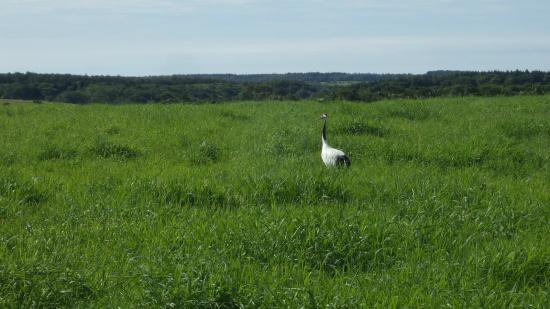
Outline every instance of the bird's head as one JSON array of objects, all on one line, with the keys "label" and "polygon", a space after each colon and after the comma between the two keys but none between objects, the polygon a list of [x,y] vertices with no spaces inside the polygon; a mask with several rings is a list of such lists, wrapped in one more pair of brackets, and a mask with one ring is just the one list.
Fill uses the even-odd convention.
[{"label": "bird's head", "polygon": [[328,117],[329,116],[325,113],[321,115],[323,116],[320,117],[320,120],[327,119]]}]

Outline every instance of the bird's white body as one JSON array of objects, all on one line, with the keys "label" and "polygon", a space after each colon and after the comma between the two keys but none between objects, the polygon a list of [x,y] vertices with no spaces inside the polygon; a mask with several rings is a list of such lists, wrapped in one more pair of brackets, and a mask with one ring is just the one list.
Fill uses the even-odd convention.
[{"label": "bird's white body", "polygon": [[327,144],[325,140],[322,140],[323,144],[322,145],[321,156],[322,160],[327,167],[330,167],[340,165],[339,158],[346,156],[344,152],[338,149],[333,148]]},{"label": "bird's white body", "polygon": [[328,116],[324,113],[321,118],[324,122],[322,133],[322,145],[321,156],[322,160],[327,167],[334,167],[343,165],[349,167],[351,163],[350,159],[346,155],[343,151],[333,148],[329,146],[326,140],[326,120]]}]

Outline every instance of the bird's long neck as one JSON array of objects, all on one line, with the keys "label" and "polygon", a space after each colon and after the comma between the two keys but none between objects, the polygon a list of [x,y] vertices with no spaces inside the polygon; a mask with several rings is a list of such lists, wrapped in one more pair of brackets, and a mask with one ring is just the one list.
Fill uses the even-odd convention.
[{"label": "bird's long neck", "polygon": [[324,119],[324,123],[322,131],[322,142],[323,146],[327,146],[328,145],[326,139],[326,121],[327,123],[326,119]]}]

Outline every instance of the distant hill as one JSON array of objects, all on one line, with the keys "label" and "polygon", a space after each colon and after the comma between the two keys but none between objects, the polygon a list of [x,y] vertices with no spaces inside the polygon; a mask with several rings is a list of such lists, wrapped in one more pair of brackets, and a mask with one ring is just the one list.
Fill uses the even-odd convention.
[{"label": "distant hill", "polygon": [[235,74],[203,74],[135,77],[73,75],[65,74],[9,73],[0,74],[0,99],[43,100],[84,104],[90,102],[108,103],[203,102],[219,102],[241,100],[275,100],[330,99],[360,101],[368,102],[391,98],[419,98],[439,96],[489,96],[527,94],[537,95],[550,93],[550,73],[541,71],[475,72],[441,70],[417,74],[331,73],[310,72],[306,73],[266,74],[239,75]]}]

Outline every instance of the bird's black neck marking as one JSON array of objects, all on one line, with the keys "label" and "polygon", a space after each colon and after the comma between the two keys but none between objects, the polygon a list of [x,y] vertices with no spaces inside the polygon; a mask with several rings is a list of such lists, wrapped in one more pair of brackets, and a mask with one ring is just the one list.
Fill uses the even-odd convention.
[{"label": "bird's black neck marking", "polygon": [[324,119],[324,123],[322,131],[322,138],[325,143],[326,141],[326,119]]}]

